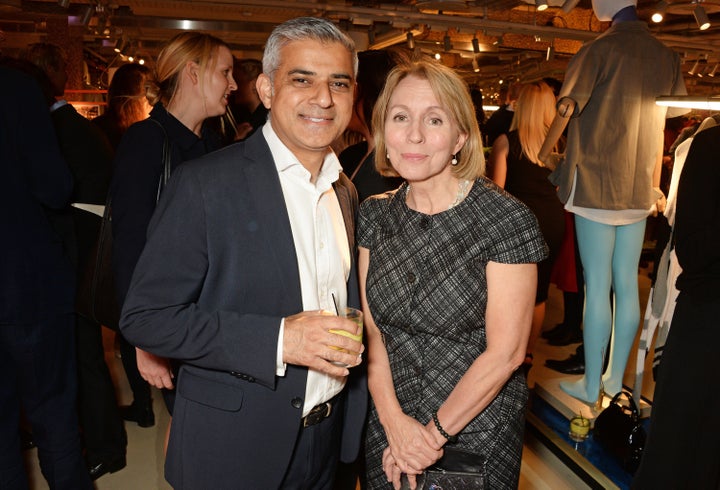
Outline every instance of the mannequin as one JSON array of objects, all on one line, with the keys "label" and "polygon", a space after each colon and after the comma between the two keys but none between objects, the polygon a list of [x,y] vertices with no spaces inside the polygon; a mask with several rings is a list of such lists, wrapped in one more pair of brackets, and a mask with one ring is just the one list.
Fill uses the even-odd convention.
[{"label": "mannequin", "polygon": [[[646,24],[638,20],[634,0],[593,0],[593,10],[600,21],[612,21],[611,27],[595,40],[583,46],[570,62],[558,100],[558,112],[539,155],[540,159],[555,169],[550,179],[558,188],[558,193],[567,210],[574,213],[578,243],[585,276],[586,298],[584,317],[585,374],[576,380],[560,382],[561,389],[572,396],[589,403],[595,403],[603,389],[610,397],[622,389],[622,380],[630,350],[639,325],[640,316],[637,271],[644,235],[646,217],[652,212],[662,211],[665,199],[659,187],[664,121],[669,116],[667,109],[654,105],[658,95],[682,95],[686,93],[678,55],[653,38]],[[568,145],[564,157],[549,152],[569,122]],[[611,338],[608,368],[602,372],[605,351]],[[609,301],[611,289],[614,294],[614,304]]]}]

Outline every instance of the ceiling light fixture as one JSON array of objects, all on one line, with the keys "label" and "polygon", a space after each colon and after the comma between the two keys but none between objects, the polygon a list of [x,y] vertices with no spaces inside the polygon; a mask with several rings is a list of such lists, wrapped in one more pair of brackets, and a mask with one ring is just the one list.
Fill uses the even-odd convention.
[{"label": "ceiling light fixture", "polygon": [[668,4],[666,0],[660,0],[656,5],[652,14],[651,19],[654,23],[659,23],[663,21],[666,10],[667,10]]},{"label": "ceiling light fixture", "polygon": [[476,58],[473,58],[472,61],[473,72],[477,73],[480,71],[480,67],[479,66]]},{"label": "ceiling light fixture", "polygon": [[710,77],[714,77],[718,69],[718,67],[720,63],[716,63],[712,70],[708,73],[709,78]]},{"label": "ceiling light fixture", "polygon": [[698,3],[693,11],[693,14],[697,23],[698,27],[701,31],[706,30],[711,26],[710,21],[707,13],[704,8]]},{"label": "ceiling light fixture", "polygon": [[554,41],[548,46],[546,54],[546,61],[553,61],[555,58],[555,54]]},{"label": "ceiling light fixture", "polygon": [[479,41],[478,40],[476,37],[473,37],[472,41],[473,53],[477,54],[480,53]]},{"label": "ceiling light fixture", "polygon": [[450,52],[453,48],[452,41],[451,43],[451,38],[447,32],[443,39],[444,51],[446,52]]},{"label": "ceiling light fixture", "polygon": [[537,11],[544,11],[548,8],[548,4],[547,0],[536,0],[536,7]]},{"label": "ceiling light fixture", "polygon": [[687,72],[690,75],[694,75],[697,73],[699,66],[699,60],[696,60],[694,64],[691,69]]},{"label": "ceiling light fixture", "polygon": [[68,8],[70,4],[70,0],[58,0],[58,2],[59,6],[66,9]]},{"label": "ceiling light fixture", "polygon": [[580,0],[565,0],[561,8],[565,13],[569,13],[576,7]]},{"label": "ceiling light fixture", "polygon": [[412,32],[408,32],[406,36],[407,41],[407,45],[408,49],[413,50],[415,46],[414,37],[413,33]]},{"label": "ceiling light fixture", "polygon": [[656,99],[656,104],[660,106],[671,107],[696,109],[715,110],[720,110],[720,96],[715,95],[706,97],[700,96],[658,96]]},{"label": "ceiling light fixture", "polygon": [[114,48],[115,53],[120,53],[124,50],[127,43],[126,42],[123,38],[119,38],[116,42]]},{"label": "ceiling light fixture", "polygon": [[95,10],[92,5],[87,5],[82,12],[80,17],[80,21],[81,25],[87,27],[89,24]]}]

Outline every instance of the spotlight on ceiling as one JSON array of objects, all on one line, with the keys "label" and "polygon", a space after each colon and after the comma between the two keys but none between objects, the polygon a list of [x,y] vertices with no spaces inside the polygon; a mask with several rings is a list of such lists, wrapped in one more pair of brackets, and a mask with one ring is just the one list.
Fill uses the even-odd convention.
[{"label": "spotlight on ceiling", "polygon": [[580,0],[565,0],[561,8],[565,13],[569,13],[576,7]]},{"label": "spotlight on ceiling", "polygon": [[709,78],[710,77],[714,77],[718,69],[718,67],[720,63],[716,63],[712,70],[708,73]]},{"label": "spotlight on ceiling", "polygon": [[476,58],[473,58],[472,61],[472,67],[474,72],[477,73],[480,71],[480,68]]},{"label": "spotlight on ceiling", "polygon": [[447,52],[451,51],[453,48],[453,46],[451,41],[451,37],[447,34],[446,34],[443,39],[444,51]]},{"label": "spotlight on ceiling", "polygon": [[693,11],[693,14],[697,23],[699,30],[706,30],[711,26],[710,21],[706,11],[702,6],[698,3]]},{"label": "spotlight on ceiling", "polygon": [[666,10],[667,10],[668,4],[666,0],[660,0],[654,8],[654,11],[650,19],[655,23],[659,23],[663,21]]},{"label": "spotlight on ceiling", "polygon": [[66,9],[68,8],[70,4],[70,0],[58,0],[58,2],[59,6]]},{"label": "spotlight on ceiling", "polygon": [[690,75],[694,75],[697,73],[699,66],[699,60],[696,60],[692,67],[687,73]]},{"label": "spotlight on ceiling", "polygon": [[121,38],[119,38],[116,42],[114,48],[113,48],[116,53],[121,53],[125,48],[127,43],[125,39]]},{"label": "spotlight on ceiling", "polygon": [[548,7],[548,5],[547,0],[536,0],[536,7],[537,11],[543,11],[547,9]]},{"label": "spotlight on ceiling", "polygon": [[415,46],[415,44],[414,37],[412,32],[408,32],[406,36],[407,41],[407,45],[408,49],[413,50]]},{"label": "spotlight on ceiling", "polygon": [[472,40],[473,53],[477,54],[480,53],[479,43],[478,39],[474,37]]},{"label": "spotlight on ceiling", "polygon": [[93,6],[89,5],[87,5],[82,12],[80,18],[80,24],[86,27],[88,26],[93,15],[95,10]]},{"label": "spotlight on ceiling", "polygon": [[546,54],[546,61],[553,61],[555,58],[555,49],[553,43],[552,43],[548,46]]}]

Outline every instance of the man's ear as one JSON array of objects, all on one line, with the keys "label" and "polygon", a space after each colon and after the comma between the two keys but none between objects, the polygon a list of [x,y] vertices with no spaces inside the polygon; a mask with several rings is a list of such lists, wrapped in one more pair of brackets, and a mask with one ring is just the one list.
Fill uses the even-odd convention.
[{"label": "man's ear", "polygon": [[264,106],[268,109],[271,109],[271,103],[272,99],[273,91],[272,81],[270,79],[265,73],[261,73],[258,77],[256,81],[256,90],[259,97]]}]

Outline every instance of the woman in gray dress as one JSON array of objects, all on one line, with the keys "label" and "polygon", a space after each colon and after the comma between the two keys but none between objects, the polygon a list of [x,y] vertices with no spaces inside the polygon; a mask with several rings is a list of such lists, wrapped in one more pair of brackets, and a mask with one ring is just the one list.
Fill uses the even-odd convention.
[{"label": "woman in gray dress", "polygon": [[544,258],[547,250],[532,212],[482,176],[484,168],[482,144],[466,85],[452,70],[434,62],[422,61],[393,69],[372,115],[376,142],[376,164],[380,173],[398,175],[407,180],[395,191],[367,199],[361,207],[358,229],[360,286],[367,328],[369,385],[373,401],[366,442],[368,488],[389,488],[390,480],[399,489],[401,474],[406,474],[413,488],[416,476],[440,458],[447,443],[485,457],[488,488],[516,488],[519,475],[525,407],[528,393],[524,377],[518,369],[525,356],[536,289],[536,263]]}]

